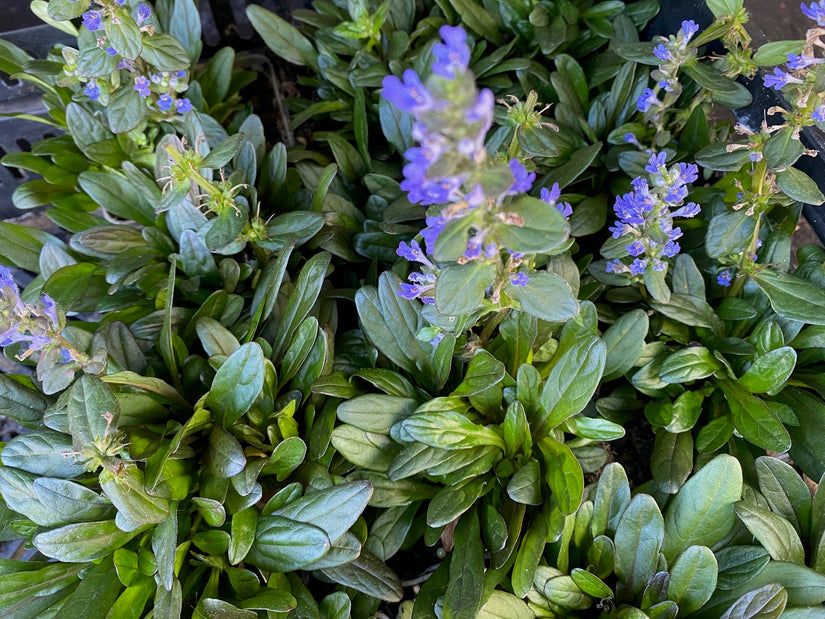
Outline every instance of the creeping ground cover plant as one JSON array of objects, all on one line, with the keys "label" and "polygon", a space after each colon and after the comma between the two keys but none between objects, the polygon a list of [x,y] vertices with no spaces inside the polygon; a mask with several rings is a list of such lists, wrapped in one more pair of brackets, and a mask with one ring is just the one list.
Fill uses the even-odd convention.
[{"label": "creeping ground cover plant", "polygon": [[[825,129],[824,6],[803,2],[799,18],[812,20],[805,39],[752,45],[742,0],[706,0],[706,11],[683,16],[675,32],[656,31],[657,1],[319,0],[285,19],[252,3],[246,15],[270,52],[203,48],[198,7],[194,0],[36,0],[31,7],[43,20],[77,39],[39,59],[1,40],[0,69],[41,89],[44,114],[28,118],[51,126],[54,134],[1,162],[37,174],[12,195],[18,209],[40,207],[53,225],[46,230],[0,221],[0,346],[20,370],[0,376],[0,411],[24,429],[0,447],[0,537],[14,555],[0,560],[0,610],[9,617],[400,618],[586,617],[813,618],[825,613],[825,292],[825,249],[791,244],[803,204],[823,204],[825,196],[797,162],[821,155],[805,146],[808,133]],[[778,103],[754,116],[747,83],[777,92]]]}]

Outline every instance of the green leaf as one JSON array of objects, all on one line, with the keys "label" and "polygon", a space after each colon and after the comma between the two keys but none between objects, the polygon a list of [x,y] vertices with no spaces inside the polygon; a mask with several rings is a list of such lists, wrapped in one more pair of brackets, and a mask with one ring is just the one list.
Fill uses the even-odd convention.
[{"label": "green leaf", "polygon": [[747,502],[743,501],[736,504],[736,513],[751,533],[768,552],[775,561],[784,561],[804,565],[805,561],[805,552],[798,534],[790,522],[778,515]]},{"label": "green leaf", "polygon": [[50,234],[33,228],[3,221],[0,225],[0,258],[5,264],[18,267],[39,274],[39,256],[44,245],[55,244],[61,248],[65,248],[64,244],[58,239]]},{"label": "green leaf", "polygon": [[718,551],[715,555],[718,563],[718,580],[717,587],[721,590],[728,590],[733,589],[749,581],[765,567],[771,559],[768,552],[760,546],[728,546]]},{"label": "green leaf", "polygon": [[574,513],[581,503],[584,485],[583,472],[580,464],[568,446],[545,436],[538,444],[545,462],[546,475],[547,483],[552,491],[558,508],[562,514],[569,515]]},{"label": "green leaf", "polygon": [[713,13],[715,17],[724,17],[735,14],[743,7],[743,0],[706,0],[707,6]]},{"label": "green leaf", "polygon": [[722,334],[723,326],[721,321],[706,301],[689,295],[672,294],[669,303],[662,303],[654,301],[650,302],[651,307],[669,318],[687,325],[697,327],[704,327],[712,330],[717,334]]},{"label": "green leaf", "polygon": [[750,394],[738,385],[727,381],[720,381],[719,385],[725,396],[732,413],[734,425],[745,439],[758,446],[780,452],[787,451],[791,446],[791,438],[782,422],[773,410],[762,399]]},{"label": "green leaf", "polygon": [[112,557],[106,557],[103,561],[91,567],[85,574],[80,584],[60,608],[60,613],[72,613],[64,616],[106,616],[123,588],[115,572]]},{"label": "green leaf", "polygon": [[169,516],[154,529],[152,536],[152,550],[157,566],[157,576],[163,589],[167,591],[172,591],[176,578],[175,569],[178,529],[177,504],[172,502],[169,512]]},{"label": "green leaf", "polygon": [[548,523],[543,514],[537,513],[533,517],[528,528],[523,534],[513,567],[511,580],[514,594],[518,597],[525,597],[533,585],[533,579],[545,548],[548,531]]},{"label": "green leaf", "polygon": [[70,437],[65,434],[48,429],[44,429],[19,435],[15,437],[2,448],[2,461],[5,466],[16,468],[44,477],[70,478],[82,474],[85,470],[81,463],[66,454],[72,451],[72,445]]},{"label": "green leaf", "polygon": [[157,69],[168,72],[187,70],[191,67],[187,51],[176,38],[168,34],[155,32],[152,36],[143,37],[143,44],[142,57]]},{"label": "green leaf", "polygon": [[330,253],[322,252],[316,254],[309,259],[301,270],[293,291],[290,295],[282,314],[273,346],[272,360],[277,359],[285,347],[291,340],[294,332],[309,313],[316,302],[320,293],[331,258]]},{"label": "green leaf", "polygon": [[463,265],[451,264],[445,267],[439,275],[435,289],[435,307],[439,313],[449,316],[459,316],[471,313],[481,305],[487,288],[494,282],[496,275],[495,267],[490,263],[485,263],[473,261]]},{"label": "green leaf", "polygon": [[790,128],[785,128],[773,134],[772,134],[765,144],[763,150],[764,158],[770,168],[777,170],[783,170],[790,167],[801,157],[804,152],[804,147],[798,138],[794,134],[794,130]]},{"label": "green leaf", "polygon": [[742,472],[738,461],[731,456],[719,455],[709,462],[687,481],[668,508],[665,515],[665,535],[662,551],[669,564],[689,546],[700,545],[711,547],[726,536],[736,521],[735,503],[739,501],[742,491]]},{"label": "green leaf", "polygon": [[135,20],[130,16],[128,11],[123,9],[117,10],[113,12],[117,19],[109,19],[103,21],[104,27],[107,37],[107,43],[116,49],[119,54],[126,58],[132,59],[136,59],[141,55],[143,48],[143,36]]},{"label": "green leaf", "polygon": [[805,204],[820,205],[825,201],[825,197],[815,182],[805,173],[793,167],[789,167],[776,173],[776,183],[780,190],[792,198]]},{"label": "green leaf", "polygon": [[107,117],[111,131],[116,134],[124,134],[136,128],[144,118],[146,113],[146,105],[144,101],[136,91],[132,89],[121,89],[114,93],[107,107]]},{"label": "green leaf", "polygon": [[793,41],[774,41],[761,45],[754,54],[752,59],[758,66],[771,67],[783,64],[787,62],[789,53],[801,55],[805,45],[805,40],[795,40]]},{"label": "green leaf", "polygon": [[649,495],[638,494],[633,499],[623,513],[618,523],[615,536],[616,560],[615,571],[620,583],[623,583],[634,596],[639,594],[657,570],[658,557],[665,535],[663,518],[655,501]]},{"label": "green leaf", "polygon": [[551,322],[564,322],[576,316],[579,310],[579,305],[568,283],[554,273],[540,271],[531,273],[526,284],[522,286],[516,286],[508,281],[505,286],[505,290],[508,296],[520,303],[522,310],[537,318]]},{"label": "green leaf", "polygon": [[772,269],[764,269],[751,277],[768,297],[773,308],[779,315],[785,318],[818,325],[825,325],[825,317],[821,310],[825,303],[825,290],[807,281],[792,275]]},{"label": "green leaf", "polygon": [[714,101],[726,107],[734,109],[745,107],[752,102],[752,97],[749,91],[741,84],[726,76],[712,65],[698,62],[683,65],[684,72],[709,92]]},{"label": "green leaf", "polygon": [[478,619],[533,619],[535,615],[524,601],[509,593],[498,590],[494,590],[477,615]]},{"label": "green leaf", "polygon": [[746,209],[724,211],[711,219],[705,239],[705,248],[708,255],[713,258],[739,253],[748,249],[753,237],[756,223],[754,217],[748,215]]},{"label": "green leaf", "polygon": [[565,351],[560,355],[551,370],[541,394],[541,409],[531,423],[532,437],[536,440],[544,436],[551,430],[570,417],[583,410],[591,398],[600,381],[605,362],[606,350],[604,343],[597,336],[585,336],[579,338]]},{"label": "green leaf", "polygon": [[246,465],[246,459],[241,444],[232,434],[220,426],[214,426],[209,439],[209,450],[206,455],[206,464],[210,472],[217,477],[223,479],[228,479],[240,473]]},{"label": "green leaf", "polygon": [[527,196],[516,202],[506,205],[506,212],[508,219],[519,223],[497,225],[494,230],[497,241],[502,245],[513,251],[524,253],[548,253],[563,244],[568,239],[570,226],[566,219],[555,206],[536,198]]},{"label": "green leaf", "polygon": [[721,368],[720,363],[706,347],[690,347],[678,351],[666,357],[659,370],[659,376],[665,383],[684,383],[708,377]]},{"label": "green leaf", "polygon": [[467,368],[465,376],[461,384],[452,392],[451,396],[468,396],[477,394],[497,384],[503,380],[506,373],[504,364],[484,349],[479,349],[476,353]]},{"label": "green leaf", "polygon": [[712,551],[704,546],[689,546],[679,557],[670,571],[670,579],[667,586],[667,597],[678,604],[680,613],[689,614],[698,610],[708,601],[716,588],[717,578],[717,561]]},{"label": "green leaf", "polygon": [[[803,536],[807,536],[811,526],[811,498],[809,489],[798,473],[788,464],[776,458],[766,456],[762,456],[756,459],[756,471],[759,482],[759,490],[771,506],[772,511],[792,523],[797,531]],[[5,463],[5,449],[2,456]]]},{"label": "green leaf", "polygon": [[134,466],[121,471],[116,475],[108,470],[103,470],[99,477],[102,492],[112,501],[118,511],[115,520],[116,526],[125,531],[133,531],[140,530],[143,526],[162,522],[169,517],[170,507],[168,500],[149,495],[146,488],[144,472],[140,469]]},{"label": "green leaf", "polygon": [[656,434],[650,465],[653,478],[664,492],[671,494],[675,494],[683,484],[692,471],[693,465],[693,440],[691,432],[673,433],[661,428]]},{"label": "green leaf", "polygon": [[155,217],[154,211],[139,191],[135,191],[131,183],[124,177],[113,172],[91,171],[85,171],[78,176],[78,182],[80,186],[96,203],[107,211],[119,217],[135,221],[143,225],[149,226],[153,225]]},{"label": "green leaf", "polygon": [[120,411],[120,407],[114,392],[95,375],[83,374],[67,393],[67,416],[69,431],[72,436],[74,450],[80,452],[96,444],[100,444],[104,437],[110,437],[116,431]]},{"label": "green leaf", "polygon": [[60,21],[74,19],[79,17],[89,9],[90,4],[89,0],[51,0],[48,4],[48,14],[52,19]]},{"label": "green leaf", "polygon": [[478,34],[492,42],[500,45],[502,41],[495,19],[480,5],[473,0],[448,0],[466,26]]},{"label": "green leaf", "polygon": [[645,340],[649,326],[649,320],[647,315],[641,308],[624,314],[612,325],[605,332],[603,336],[606,351],[605,364],[602,381],[607,381],[615,379],[621,376],[631,369],[644,352]]},{"label": "green leaf", "polygon": [[273,512],[273,515],[280,516],[294,521],[312,525],[324,531],[331,541],[336,541],[352,526],[361,514],[372,496],[372,489],[369,483],[361,481],[341,484],[327,489],[310,493]]},{"label": "green leaf", "polygon": [[232,425],[250,409],[263,388],[264,380],[264,356],[261,347],[254,341],[241,346],[219,368],[214,378],[206,401],[216,421],[225,427]]},{"label": "green leaf", "polygon": [[795,367],[797,359],[796,351],[792,347],[786,346],[769,351],[765,354],[756,356],[751,366],[736,382],[747,391],[757,394],[770,392],[779,389],[789,378]]},{"label": "green leaf", "polygon": [[60,591],[78,582],[79,578],[78,574],[86,566],[67,563],[51,563],[39,569],[26,569],[25,562],[16,561],[12,564],[20,565],[20,569],[3,573],[0,577],[0,608],[7,610],[12,607],[28,599],[47,596],[52,593]]},{"label": "green leaf", "polygon": [[66,563],[82,563],[96,560],[104,557],[125,544],[142,530],[123,531],[116,525],[114,520],[72,524],[35,535],[32,542],[37,549],[46,556]]},{"label": "green leaf", "polygon": [[331,545],[329,538],[323,530],[313,525],[288,519],[277,515],[259,516],[254,542],[247,556],[246,561],[263,569],[275,572],[283,572],[294,571],[319,559],[328,551]]},{"label": "green leaf", "polygon": [[417,401],[410,398],[406,398],[381,394],[367,394],[343,402],[338,406],[337,413],[339,420],[365,431],[382,434],[388,434],[393,425],[407,418],[413,414],[418,405]]},{"label": "green leaf", "polygon": [[[795,564],[777,561],[771,561],[763,570],[752,579],[736,589],[729,592],[722,592],[726,595],[721,599],[735,599],[749,591],[754,590],[770,583],[781,585],[788,592],[788,605],[803,607],[821,605],[825,600],[825,575],[820,574],[809,568]],[[712,608],[717,600],[717,594],[712,597],[706,608]],[[735,617],[739,615],[731,615],[731,618]]]},{"label": "green leaf", "polygon": [[257,594],[250,598],[244,599],[240,604],[241,609],[251,609],[268,611],[274,613],[286,613],[297,607],[297,602],[295,598],[286,591],[270,588],[264,588]]},{"label": "green leaf", "polygon": [[539,505],[542,503],[541,486],[541,473],[540,466],[537,460],[532,458],[514,474],[507,486],[507,493],[510,498],[519,503],[530,505]]},{"label": "green leaf", "polygon": [[321,570],[323,574],[334,581],[362,592],[371,597],[391,602],[399,602],[403,596],[403,588],[400,580],[392,570],[365,548],[356,559],[345,565]]},{"label": "green leaf", "polygon": [[[230,541],[228,551],[228,557],[229,561],[232,565],[236,565],[244,560],[251,547],[254,542],[258,516],[257,508],[251,507],[235,513],[232,517],[230,533]],[[251,608],[248,605],[244,608]]]},{"label": "green leaf", "polygon": [[450,561],[450,579],[444,598],[444,617],[455,619],[475,619],[481,604],[485,578],[484,551],[482,541],[478,513],[473,510],[459,520],[454,532],[454,547]]},{"label": "green leaf", "polygon": [[484,445],[505,448],[502,438],[492,427],[475,424],[462,414],[450,411],[417,413],[401,422],[400,427],[408,438],[432,447],[451,450],[470,448],[476,448]]},{"label": "green leaf", "polygon": [[620,518],[630,501],[630,488],[626,473],[619,463],[610,463],[604,468],[597,484],[593,512],[590,525],[592,535],[594,539],[598,536],[608,534],[612,536],[615,532]]},{"label": "green leaf", "polygon": [[302,66],[308,66],[317,72],[319,71],[318,54],[310,41],[305,37],[293,26],[275,14],[256,5],[251,5],[247,8],[246,13],[253,27],[263,39],[266,45],[278,56],[294,64]]},{"label": "green leaf", "polygon": [[44,413],[49,404],[48,400],[38,392],[25,386],[5,374],[0,374],[0,414],[13,420],[24,427],[32,429],[41,427]]},{"label": "green leaf", "polygon": [[743,595],[726,610],[720,619],[777,619],[782,615],[788,600],[788,593],[780,584],[770,583],[748,592]]}]

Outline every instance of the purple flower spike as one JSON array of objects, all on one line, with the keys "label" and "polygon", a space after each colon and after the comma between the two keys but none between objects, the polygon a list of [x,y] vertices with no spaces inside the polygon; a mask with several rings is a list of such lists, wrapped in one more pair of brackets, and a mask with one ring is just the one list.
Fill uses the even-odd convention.
[{"label": "purple flower spike", "polygon": [[652,154],[646,167],[644,170],[652,174],[659,174],[661,169],[666,166],[667,152],[661,152]]},{"label": "purple flower spike", "polygon": [[825,122],[825,105],[820,105],[822,106],[817,107],[812,114],[813,119],[818,122]]},{"label": "purple flower spike", "polygon": [[98,11],[88,11],[82,15],[82,20],[85,27],[90,31],[97,31],[103,29],[102,20],[102,14]]},{"label": "purple flower spike", "polygon": [[631,256],[638,256],[644,253],[645,249],[644,245],[638,240],[635,240],[634,242],[626,246],[626,249]]},{"label": "purple flower spike", "polygon": [[809,9],[804,2],[801,5],[801,10],[806,16],[816,21],[821,26],[825,26],[825,2],[812,2]]},{"label": "purple flower spike", "polygon": [[436,103],[430,91],[423,83],[415,71],[408,69],[403,72],[403,81],[392,75],[386,76],[382,83],[383,89],[382,96],[400,109],[415,114],[419,114],[431,110]]},{"label": "purple flower spike", "polygon": [[457,73],[466,71],[470,58],[470,50],[466,43],[466,33],[462,28],[445,25],[439,31],[444,43],[436,44],[433,48],[433,54],[436,59],[432,67],[435,74],[448,79],[454,79]]},{"label": "purple flower spike", "polygon": [[522,287],[526,285],[529,281],[529,278],[527,274],[523,272],[518,273],[510,276],[510,281],[513,286],[517,286]]},{"label": "purple flower spike", "polygon": [[806,68],[809,66],[825,62],[823,59],[820,59],[803,55],[796,55],[789,52],[787,65],[790,69],[797,70]]},{"label": "purple flower spike", "polygon": [[425,255],[417,241],[411,240],[409,244],[402,241],[396,251],[397,255],[411,262],[418,262],[430,268],[434,268],[433,264]]}]

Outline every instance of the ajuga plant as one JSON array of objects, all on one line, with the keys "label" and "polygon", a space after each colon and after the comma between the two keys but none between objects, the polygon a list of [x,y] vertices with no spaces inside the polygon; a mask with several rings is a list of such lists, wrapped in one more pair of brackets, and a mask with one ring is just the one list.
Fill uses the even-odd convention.
[{"label": "ajuga plant", "polygon": [[[707,0],[708,16],[686,15],[677,31],[640,41],[657,2],[337,1],[294,12],[297,27],[255,5],[247,13],[269,48],[288,62],[304,97],[287,98],[292,119],[278,144],[245,86],[260,79],[254,59],[227,48],[201,59],[199,17],[193,0],[55,0],[34,3],[40,16],[78,38],[41,61],[4,42],[0,69],[40,86],[47,115],[38,118],[64,132],[2,162],[41,174],[14,193],[20,209],[44,205],[59,234],[0,222],[0,345],[22,365],[20,373],[0,376],[0,411],[28,429],[0,449],[0,539],[21,541],[22,559],[0,561],[0,609],[9,616],[380,617],[816,617],[824,608],[822,490],[812,491],[825,472],[822,248],[800,248],[792,274],[790,240],[803,203],[825,202],[814,182],[793,164],[816,153],[801,146],[799,133],[825,126],[821,2],[801,7],[817,23],[804,41],[776,42],[752,50],[741,0]],[[785,98],[754,124],[732,122],[715,108],[740,109],[752,99],[738,77],[760,80]],[[625,460],[621,440],[642,444],[637,461]]]},{"label": "ajuga plant", "polygon": [[[338,312],[334,296],[323,294],[337,268],[321,246],[328,241],[322,209],[331,182],[320,191],[306,189],[283,144],[267,145],[261,120],[243,105],[238,90],[256,75],[233,69],[234,51],[221,49],[208,62],[196,63],[201,49],[198,12],[190,0],[150,4],[119,0],[94,3],[68,0],[49,3],[47,17],[63,29],[77,34],[77,48],[63,47],[41,61],[4,42],[4,69],[43,88],[48,117],[40,119],[66,132],[33,145],[32,153],[9,154],[3,163],[39,172],[44,178],[24,183],[13,196],[20,209],[48,203],[46,214],[61,230],[58,236],[10,223],[0,224],[3,263],[37,275],[22,291],[8,267],[0,269],[0,346],[35,373],[1,375],[2,413],[29,429],[2,446],[0,473],[1,540],[21,540],[20,553],[32,560],[2,560],[0,607],[6,616],[201,616],[303,613],[346,617],[357,589],[376,599],[399,599],[399,579],[362,545],[367,531],[359,518],[373,491],[367,482],[346,482],[329,470],[333,452],[324,429],[335,416],[335,401],[311,393],[310,384],[331,371]],[[315,599],[310,573],[325,581],[353,584],[350,596],[325,584]]]}]

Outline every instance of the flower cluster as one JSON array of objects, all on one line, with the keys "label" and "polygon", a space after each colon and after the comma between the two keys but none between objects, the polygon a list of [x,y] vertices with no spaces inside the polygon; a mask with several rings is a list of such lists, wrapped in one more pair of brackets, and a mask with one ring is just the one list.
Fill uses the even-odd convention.
[{"label": "flower cluster", "polygon": [[[404,179],[400,187],[406,191],[411,202],[423,205],[447,205],[438,213],[426,217],[426,226],[421,232],[426,253],[433,254],[438,236],[450,222],[474,214],[478,215],[469,226],[466,248],[458,263],[479,260],[499,260],[503,247],[496,241],[494,227],[508,216],[499,209],[507,197],[527,193],[536,177],[517,158],[501,159],[490,156],[485,147],[485,138],[492,125],[495,100],[491,90],[476,90],[474,77],[468,68],[470,54],[466,32],[460,27],[443,26],[440,31],[443,41],[433,47],[432,75],[424,83],[414,70],[406,70],[401,77],[387,76],[383,82],[383,96],[398,108],[411,114],[414,119],[412,135],[418,145],[404,152],[408,163],[403,169]],[[402,243],[398,250],[400,256],[425,265],[431,271],[410,275],[412,284],[406,284],[400,294],[407,298],[420,298],[426,302],[432,302],[431,292],[435,282],[434,266],[419,248]],[[563,212],[570,212],[569,204],[561,203],[556,206]],[[554,197],[546,199],[555,204],[559,192],[556,186]],[[517,278],[517,285],[524,285],[525,276]]]},{"label": "flower cluster", "polygon": [[820,38],[823,33],[821,26],[825,25],[825,3],[812,2],[810,8],[803,3],[801,7],[804,14],[817,22],[820,27],[808,30],[805,46],[800,54],[787,53],[786,69],[775,67],[772,73],[766,74],[763,79],[766,87],[781,91],[791,86],[795,87],[783,93],[793,102],[800,113],[794,115],[780,109],[798,128],[816,122],[825,123],[825,100],[816,85],[821,82],[821,72],[815,68],[825,63],[825,58],[815,57],[815,50],[825,45]]},{"label": "flower cluster", "polygon": [[[647,88],[637,99],[637,110],[653,117],[676,101],[681,91],[681,87],[678,81],[678,71],[680,66],[696,55],[696,50],[688,44],[698,30],[698,25],[692,20],[682,21],[682,26],[676,35],[671,35],[668,40],[656,46],[653,52],[660,61],[658,68],[650,74],[657,83],[653,89]],[[665,91],[666,95],[663,100],[658,99],[660,91]]]},{"label": "flower cluster", "polygon": [[687,185],[697,179],[698,169],[695,164],[678,163],[668,167],[666,163],[666,153],[652,154],[645,169],[649,178],[637,177],[632,181],[633,191],[616,199],[614,210],[618,218],[611,230],[614,239],[626,240],[625,250],[633,260],[629,265],[619,259],[609,260],[606,270],[613,273],[629,273],[634,276],[641,276],[649,267],[656,271],[664,271],[666,267],[663,259],[675,257],[681,249],[677,241],[682,235],[681,228],[673,226],[673,218],[678,217],[690,218],[698,214],[701,208],[693,202],[684,203],[688,193]]},{"label": "flower cluster", "polygon": [[24,344],[25,348],[16,357],[23,361],[38,352],[37,375],[48,394],[65,388],[72,380],[78,368],[99,374],[105,367],[106,353],[102,350],[92,358],[77,350],[62,334],[65,323],[65,319],[53,299],[47,295],[42,295],[37,306],[25,303],[21,299],[19,289],[8,267],[0,266],[0,346],[4,347],[16,344]]}]

